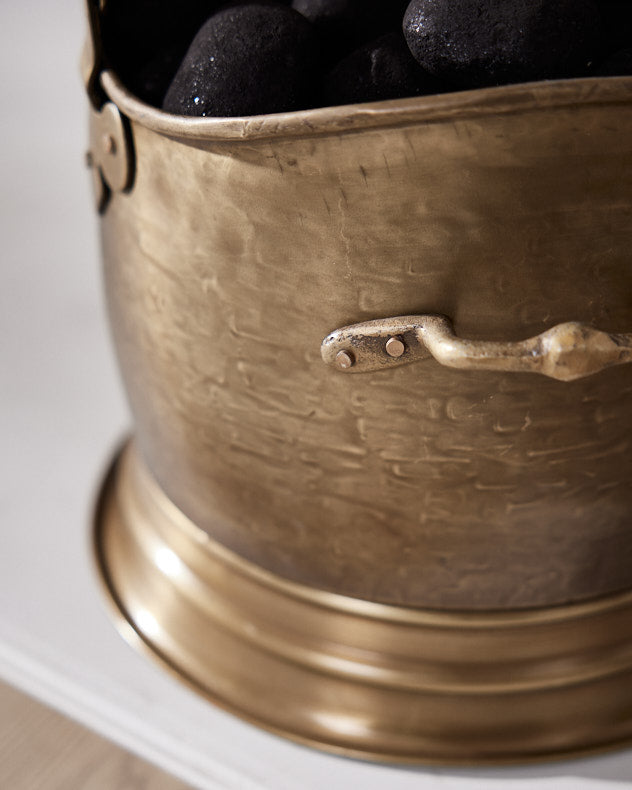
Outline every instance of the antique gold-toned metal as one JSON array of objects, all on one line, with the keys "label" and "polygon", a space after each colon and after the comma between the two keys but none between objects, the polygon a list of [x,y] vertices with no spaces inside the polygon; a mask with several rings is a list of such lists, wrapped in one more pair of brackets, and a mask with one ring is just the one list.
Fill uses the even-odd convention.
[{"label": "antique gold-toned metal", "polygon": [[111,472],[98,511],[96,538],[97,562],[127,638],[143,644],[171,668],[213,700],[250,721],[308,744],[368,759],[439,763],[487,763],[563,757],[577,750],[596,750],[623,744],[632,738],[632,591],[576,605],[515,612],[441,612],[379,604],[328,593],[276,577],[226,549],[192,524],[163,494],[132,446],[125,451]]},{"label": "antique gold-toned metal", "polygon": [[346,350],[342,350],[337,352],[334,360],[337,367],[342,370],[346,370],[351,368],[354,364],[355,360],[354,355],[352,352]]},{"label": "antique gold-toned metal", "polygon": [[[114,340],[134,419],[134,445],[112,474],[102,499],[97,531],[98,560],[111,595],[137,635],[181,675],[229,708],[276,731],[349,754],[412,761],[485,762],[555,756],[624,742],[631,736],[632,572],[632,366],[628,365],[632,322],[632,139],[632,78],[587,79],[512,86],[398,101],[247,118],[214,119],[173,117],[136,100],[109,71],[99,84],[119,113],[131,156],[124,189],[111,187],[101,222],[106,292]],[[115,133],[115,149],[99,165],[105,182],[108,161],[122,151]],[[380,375],[344,376],[372,368]]]},{"label": "antique gold-toned metal", "polygon": [[[430,358],[412,330],[389,324],[381,343],[397,335],[407,347],[401,359],[380,353],[387,368],[369,380],[323,367],[319,346],[331,329],[395,315],[449,315],[461,336],[474,342],[517,343],[572,321],[592,329],[612,362],[632,324],[629,205],[632,194],[632,78],[545,83],[248,119],[189,119],[166,115],[137,101],[107,72],[102,80],[109,97],[129,120],[136,155],[132,190],[114,195],[102,220],[106,288],[113,333],[134,417],[137,445],[166,494],[210,537],[270,572],[319,589],[389,604],[447,609],[508,609],[566,604],[632,588],[632,450],[632,366],[618,365],[568,383],[514,371],[452,370]],[[573,356],[573,376],[595,354]],[[574,328],[570,346],[587,330]]]},{"label": "antique gold-toned metal", "polygon": [[107,134],[102,137],[102,146],[103,150],[106,155],[114,155],[116,152],[116,143],[114,139],[111,134]]},{"label": "antique gold-toned metal", "polygon": [[401,357],[405,351],[405,346],[401,339],[397,337],[392,337],[385,343],[385,348],[386,352],[390,357],[397,358]]},{"label": "antique gold-toned metal", "polygon": [[[442,316],[410,316],[365,322],[337,330],[329,334],[320,348],[323,360],[342,369],[350,369],[338,363],[340,355],[354,356],[353,372],[375,371],[433,356],[438,362],[448,367],[470,370],[482,370],[536,372],[561,381],[571,381],[600,372],[611,366],[632,362],[632,334],[612,334],[596,330],[576,322],[560,324],[533,338],[519,342],[470,341],[458,338],[449,319]],[[404,356],[406,348],[401,340],[391,336],[384,344],[383,339],[394,331],[402,332],[421,347],[415,352]]]},{"label": "antique gold-toned metal", "polygon": [[123,119],[116,105],[107,101],[99,110],[91,109],[90,116],[90,147],[87,158],[88,165],[92,170],[96,203],[98,212],[104,211],[112,191],[125,191],[131,187],[134,173],[132,144]]}]

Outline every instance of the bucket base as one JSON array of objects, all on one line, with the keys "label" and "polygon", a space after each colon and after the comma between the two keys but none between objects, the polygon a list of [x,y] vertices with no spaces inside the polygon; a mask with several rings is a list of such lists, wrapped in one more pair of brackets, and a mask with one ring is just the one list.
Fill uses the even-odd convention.
[{"label": "bucket base", "polygon": [[161,660],[182,679],[217,704],[251,722],[302,743],[358,758],[426,764],[493,764],[559,758],[616,747],[632,741],[632,592],[574,605],[533,610],[474,613],[403,608],[354,599],[285,581],[242,559],[207,537],[166,498],[130,444],[117,457],[104,483],[96,515],[95,546],[98,568],[123,635]]}]

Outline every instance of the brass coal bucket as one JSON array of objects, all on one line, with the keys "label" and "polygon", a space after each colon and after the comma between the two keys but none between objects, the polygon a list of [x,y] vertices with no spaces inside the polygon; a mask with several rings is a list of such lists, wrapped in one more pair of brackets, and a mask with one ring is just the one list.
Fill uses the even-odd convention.
[{"label": "brass coal bucket", "polygon": [[90,152],[100,213],[107,299],[117,353],[134,419],[134,439],[118,457],[102,490],[95,537],[99,568],[118,611],[140,642],[211,699],[255,723],[303,742],[364,758],[446,763],[498,762],[560,756],[619,745],[632,737],[632,364],[632,305],[632,78],[589,79],[522,85],[390,102],[239,119],[182,119],[146,106],[124,90],[114,73],[100,69],[86,70],[93,102]]}]

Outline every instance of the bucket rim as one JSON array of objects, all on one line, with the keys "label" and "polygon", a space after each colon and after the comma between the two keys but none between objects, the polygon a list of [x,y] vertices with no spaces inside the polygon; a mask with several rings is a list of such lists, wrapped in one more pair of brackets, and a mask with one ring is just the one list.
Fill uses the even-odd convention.
[{"label": "bucket rim", "polygon": [[112,70],[102,72],[101,80],[105,93],[127,117],[148,129],[167,136],[190,140],[237,141],[272,138],[310,137],[437,122],[456,121],[566,107],[623,104],[632,103],[632,76],[608,77],[593,77],[524,83],[370,103],[323,107],[298,111],[242,117],[195,117],[170,114],[143,102],[128,90]]}]

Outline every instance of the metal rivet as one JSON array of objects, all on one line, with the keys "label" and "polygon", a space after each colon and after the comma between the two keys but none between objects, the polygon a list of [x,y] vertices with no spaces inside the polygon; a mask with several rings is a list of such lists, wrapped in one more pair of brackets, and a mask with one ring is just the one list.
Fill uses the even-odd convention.
[{"label": "metal rivet", "polygon": [[391,337],[387,342],[385,348],[388,355],[394,358],[400,358],[404,353],[405,349],[405,345],[399,338],[395,337]]},{"label": "metal rivet", "polygon": [[102,142],[103,151],[108,155],[112,155],[116,153],[116,142],[113,136],[109,134],[105,134],[107,135],[103,135]]},{"label": "metal rivet", "polygon": [[351,352],[342,350],[338,352],[335,358],[336,365],[341,369],[345,370],[350,368],[354,365],[355,361],[353,354]]}]

